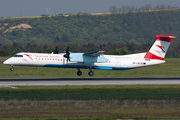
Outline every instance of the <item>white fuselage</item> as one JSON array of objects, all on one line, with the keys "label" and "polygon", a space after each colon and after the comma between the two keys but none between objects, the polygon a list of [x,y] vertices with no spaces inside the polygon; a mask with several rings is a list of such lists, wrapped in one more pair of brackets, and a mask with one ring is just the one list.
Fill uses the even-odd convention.
[{"label": "white fuselage", "polygon": [[[147,66],[160,64],[165,62],[166,61],[160,60],[144,59],[144,57],[146,53],[133,54],[127,55],[118,55],[120,56],[114,55],[103,55],[106,60],[107,58],[107,62],[101,63],[84,64],[84,62],[76,62],[66,61],[68,60],[64,57],[64,53],[60,54],[52,54],[34,53],[27,53],[21,52],[23,53],[18,53],[14,56],[5,61],[4,62],[3,64],[14,66],[30,66],[45,67],[49,67],[68,68],[79,68],[77,69],[86,68],[87,70],[88,66],[91,66],[91,69],[96,69],[115,70],[121,70],[130,69]],[[102,56],[101,54],[100,58]]]}]

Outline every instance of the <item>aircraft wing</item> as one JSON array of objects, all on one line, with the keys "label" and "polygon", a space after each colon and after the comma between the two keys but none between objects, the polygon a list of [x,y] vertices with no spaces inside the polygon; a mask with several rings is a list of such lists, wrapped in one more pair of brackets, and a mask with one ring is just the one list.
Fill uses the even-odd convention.
[{"label": "aircraft wing", "polygon": [[85,53],[82,55],[87,56],[85,55],[89,56],[88,55],[91,56],[92,56],[96,57],[101,55],[106,51],[100,50],[102,51],[97,51],[89,53]]},{"label": "aircraft wing", "polygon": [[107,62],[108,61],[102,54],[106,51],[101,51],[103,50],[89,53],[71,53],[70,56],[70,61],[73,62],[83,62],[84,64],[99,63]]}]

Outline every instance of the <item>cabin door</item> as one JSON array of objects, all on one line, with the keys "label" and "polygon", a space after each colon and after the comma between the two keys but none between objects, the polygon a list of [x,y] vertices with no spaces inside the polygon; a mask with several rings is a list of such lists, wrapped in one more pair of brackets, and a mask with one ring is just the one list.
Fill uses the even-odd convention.
[{"label": "cabin door", "polygon": [[67,64],[67,58],[64,58],[63,56],[63,65]]},{"label": "cabin door", "polygon": [[33,63],[33,59],[27,59],[29,65],[32,65]]}]

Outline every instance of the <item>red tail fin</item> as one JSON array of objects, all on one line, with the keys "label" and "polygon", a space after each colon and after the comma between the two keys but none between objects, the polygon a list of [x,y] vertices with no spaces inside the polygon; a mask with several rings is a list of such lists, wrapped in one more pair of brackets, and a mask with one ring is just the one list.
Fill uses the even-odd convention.
[{"label": "red tail fin", "polygon": [[157,35],[155,36],[156,40],[152,47],[150,49],[146,54],[144,57],[146,59],[152,59],[163,60],[170,44],[171,40],[174,39],[174,36],[170,35]]}]

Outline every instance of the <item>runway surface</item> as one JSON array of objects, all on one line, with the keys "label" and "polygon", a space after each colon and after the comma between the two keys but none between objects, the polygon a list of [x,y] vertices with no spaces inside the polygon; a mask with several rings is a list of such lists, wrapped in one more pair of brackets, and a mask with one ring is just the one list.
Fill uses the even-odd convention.
[{"label": "runway surface", "polygon": [[126,85],[147,84],[180,84],[180,78],[178,77],[171,77],[169,78],[26,78],[28,79],[24,78],[18,79],[20,78],[12,79],[0,79],[0,86],[28,86],[45,85],[45,86],[52,85]]}]

